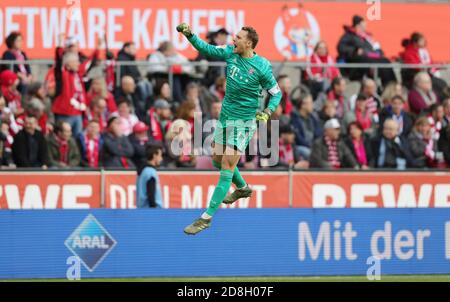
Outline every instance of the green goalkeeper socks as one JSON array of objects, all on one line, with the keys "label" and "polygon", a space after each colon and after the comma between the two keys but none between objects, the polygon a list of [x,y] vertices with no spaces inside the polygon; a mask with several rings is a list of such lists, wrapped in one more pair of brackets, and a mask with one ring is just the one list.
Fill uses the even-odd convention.
[{"label": "green goalkeeper socks", "polygon": [[[241,175],[239,171],[238,167],[235,167],[233,175],[232,182],[233,183],[235,184],[237,188],[242,188],[246,186],[247,185],[245,181]],[[221,163],[218,162],[214,160],[212,160],[213,166],[219,169],[220,171],[221,167]]]},{"label": "green goalkeeper socks", "polygon": [[206,210],[206,214],[213,216],[218,209],[223,200],[226,196],[231,186],[232,181],[234,172],[229,170],[220,170],[220,176],[219,181],[213,193],[208,209]]}]

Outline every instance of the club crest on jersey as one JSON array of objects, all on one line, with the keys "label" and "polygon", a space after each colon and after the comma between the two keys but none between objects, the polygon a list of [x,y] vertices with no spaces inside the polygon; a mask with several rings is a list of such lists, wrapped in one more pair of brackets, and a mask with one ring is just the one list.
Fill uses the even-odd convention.
[{"label": "club crest on jersey", "polygon": [[255,71],[253,68],[251,68],[248,70],[248,74],[250,75],[253,75]]}]

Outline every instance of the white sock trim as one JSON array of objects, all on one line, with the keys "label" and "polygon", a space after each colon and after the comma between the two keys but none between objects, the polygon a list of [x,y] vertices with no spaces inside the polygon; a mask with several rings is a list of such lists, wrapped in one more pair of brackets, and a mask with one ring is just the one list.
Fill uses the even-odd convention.
[{"label": "white sock trim", "polygon": [[205,212],[201,215],[202,220],[203,219],[210,219],[213,217]]}]

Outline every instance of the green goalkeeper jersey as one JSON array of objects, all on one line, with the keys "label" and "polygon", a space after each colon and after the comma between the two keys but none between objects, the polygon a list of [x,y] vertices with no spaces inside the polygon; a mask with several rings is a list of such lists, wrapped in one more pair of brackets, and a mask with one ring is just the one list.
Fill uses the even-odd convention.
[{"label": "green goalkeeper jersey", "polygon": [[188,39],[198,51],[208,56],[213,56],[225,60],[227,64],[226,79],[226,92],[223,102],[221,115],[225,116],[227,120],[247,120],[254,119],[257,111],[260,107],[260,101],[262,98],[262,90],[266,89],[270,95],[269,103],[267,107],[273,112],[280,102],[282,94],[274,77],[272,71],[272,66],[268,60],[256,54],[251,58],[244,58],[233,52],[234,46],[230,45],[218,46],[214,46],[207,43],[194,34]]}]

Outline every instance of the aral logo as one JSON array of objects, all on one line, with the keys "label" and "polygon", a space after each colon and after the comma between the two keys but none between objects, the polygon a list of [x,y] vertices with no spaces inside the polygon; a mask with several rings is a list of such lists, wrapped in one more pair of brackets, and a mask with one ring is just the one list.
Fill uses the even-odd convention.
[{"label": "aral logo", "polygon": [[116,244],[115,240],[97,220],[92,214],[89,214],[65,242],[66,247],[76,256],[78,256],[88,271],[93,272],[105,257],[109,254]]},{"label": "aral logo", "polygon": [[307,58],[312,54],[314,46],[320,40],[320,30],[319,25],[315,17],[300,4],[295,7],[290,7],[287,5],[282,8],[281,15],[276,22],[274,30],[274,42],[279,52],[288,59],[293,60],[299,60]]}]

